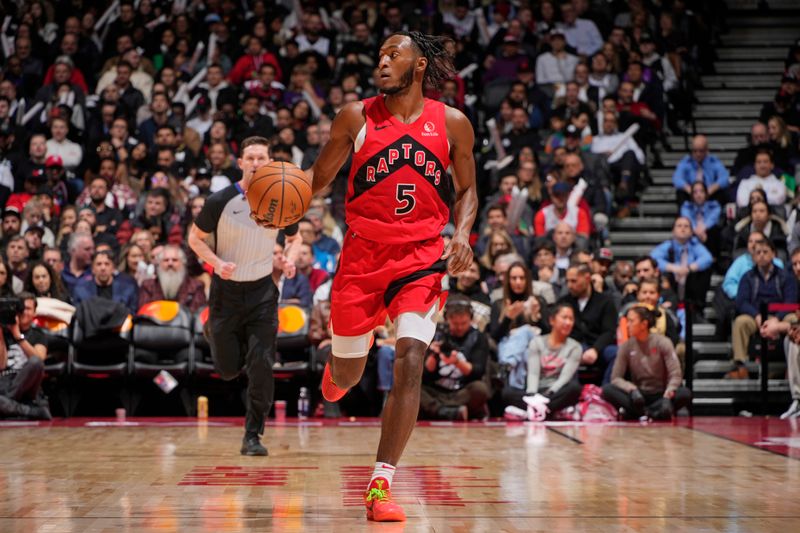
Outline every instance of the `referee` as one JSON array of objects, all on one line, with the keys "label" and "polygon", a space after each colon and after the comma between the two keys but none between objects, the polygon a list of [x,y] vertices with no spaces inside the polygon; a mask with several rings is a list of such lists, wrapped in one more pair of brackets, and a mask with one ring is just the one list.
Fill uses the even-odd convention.
[{"label": "referee", "polygon": [[[197,256],[214,268],[209,300],[210,314],[204,330],[217,370],[225,381],[235,379],[244,367],[248,379],[245,430],[241,451],[243,455],[268,455],[267,449],[261,444],[259,436],[263,434],[265,418],[270,410],[274,394],[273,366],[276,348],[279,291],[272,279],[272,256],[279,230],[263,228],[250,217],[251,210],[244,194],[256,169],[270,162],[269,141],[262,137],[250,137],[243,140],[238,164],[243,174],[242,180],[211,195],[190,230],[188,241]],[[296,224],[285,229],[287,249],[294,248],[293,256],[301,239]],[[288,259],[283,271],[288,278],[295,275],[294,261]]]}]

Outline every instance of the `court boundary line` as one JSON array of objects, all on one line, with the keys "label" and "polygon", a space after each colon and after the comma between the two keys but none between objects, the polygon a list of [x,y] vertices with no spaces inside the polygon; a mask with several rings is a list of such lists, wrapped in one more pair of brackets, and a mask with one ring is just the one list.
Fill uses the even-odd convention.
[{"label": "court boundary line", "polygon": [[712,433],[707,430],[697,428],[690,426],[682,426],[693,431],[706,435],[751,448],[757,450],[781,457],[798,461],[800,461],[800,457],[794,457],[790,455],[773,450],[750,443],[739,441],[732,438]]},{"label": "court boundary line", "polygon": [[579,445],[581,445],[584,443],[581,440],[557,429],[551,426],[546,426],[547,430],[566,438]]}]

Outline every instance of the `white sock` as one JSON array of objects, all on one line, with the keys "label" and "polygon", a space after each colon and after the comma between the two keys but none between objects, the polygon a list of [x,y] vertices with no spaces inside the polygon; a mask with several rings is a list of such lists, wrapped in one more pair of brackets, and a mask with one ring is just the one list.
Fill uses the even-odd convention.
[{"label": "white sock", "polygon": [[394,474],[396,470],[395,466],[382,462],[376,462],[374,468],[370,483],[371,484],[373,480],[379,477],[385,478],[390,486],[391,485]]}]

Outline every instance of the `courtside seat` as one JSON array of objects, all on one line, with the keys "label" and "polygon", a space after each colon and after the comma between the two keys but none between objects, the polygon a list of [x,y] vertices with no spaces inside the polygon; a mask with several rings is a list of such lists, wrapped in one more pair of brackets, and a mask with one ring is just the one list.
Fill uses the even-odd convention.
[{"label": "courtside seat", "polygon": [[45,380],[43,385],[48,396],[57,397],[65,417],[70,411],[69,404],[70,400],[69,391],[69,375],[70,331],[68,323],[51,317],[38,316],[34,318],[34,326],[46,335],[47,357],[45,361]]},{"label": "courtside seat", "polygon": [[176,302],[163,300],[151,302],[141,307],[134,319],[133,338],[133,373],[138,377],[153,377],[163,369],[176,377],[190,374],[194,351],[193,318],[191,312]]},{"label": "courtside seat", "polygon": [[209,308],[207,306],[200,309],[195,316],[193,324],[195,353],[193,371],[196,376],[205,377],[219,378],[220,377],[216,370],[211,356],[209,344],[203,333],[203,327],[207,321],[209,316]]}]

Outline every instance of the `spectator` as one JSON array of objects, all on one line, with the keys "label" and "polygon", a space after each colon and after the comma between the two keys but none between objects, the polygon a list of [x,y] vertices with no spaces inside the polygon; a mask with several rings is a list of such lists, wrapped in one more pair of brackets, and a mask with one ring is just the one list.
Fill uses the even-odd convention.
[{"label": "spectator", "polygon": [[305,275],[309,282],[311,293],[315,292],[318,287],[328,280],[330,276],[326,271],[313,266],[315,262],[313,246],[304,243],[300,243],[296,263],[297,273]]},{"label": "spectator", "polygon": [[[669,420],[679,410],[691,402],[691,392],[681,385],[682,379],[680,365],[673,346],[668,338],[650,331],[659,313],[642,306],[636,306],[628,311],[627,317],[630,339],[620,346],[614,365],[611,382],[603,387],[603,397],[621,411],[622,416],[627,419],[636,419],[643,416],[658,420]],[[630,378],[625,378],[629,372]]]},{"label": "spectator", "polygon": [[65,266],[61,250],[59,248],[51,247],[45,247],[43,254],[43,262],[49,266],[52,270],[53,274],[59,278],[59,282],[63,288],[63,284],[61,281],[61,275]]},{"label": "spectator", "polygon": [[228,74],[228,80],[235,85],[242,85],[245,81],[257,78],[258,72],[258,66],[265,64],[271,64],[275,69],[276,73],[275,77],[278,82],[282,81],[282,72],[280,64],[276,57],[270,51],[265,51],[261,42],[257,37],[250,37],[247,41],[247,47],[244,54],[237,61],[233,68]]},{"label": "spectator", "polygon": [[512,240],[506,229],[498,229],[490,231],[488,242],[485,252],[480,258],[481,264],[487,269],[492,267],[496,259],[502,255],[519,252],[515,248]]},{"label": "spectator", "polygon": [[[626,304],[620,311],[620,315],[616,338],[617,344],[621,345],[630,338],[628,328],[627,311],[634,306],[644,306],[659,313],[651,327],[651,331],[667,337],[676,347],[676,351],[682,352],[682,347],[678,346],[680,339],[680,324],[677,316],[671,311],[659,304],[661,288],[657,279],[644,279],[639,282],[636,292],[636,301]],[[682,361],[682,353],[677,355]]]},{"label": "spectator", "polygon": [[576,250],[576,231],[568,224],[564,222],[559,222],[553,230],[552,236],[552,240],[555,245],[555,264],[559,271],[566,271],[570,264],[570,259],[572,255]]},{"label": "spectator", "polygon": [[672,238],[662,243],[652,250],[651,257],[657,261],[660,271],[666,272],[671,279],[671,285],[678,287],[678,297],[680,301],[686,301],[692,303],[696,312],[701,311],[705,304],[706,294],[710,284],[711,272],[713,258],[706,247],[693,235],[690,220],[684,217],[678,217],[673,225]]},{"label": "spectator", "polygon": [[577,204],[569,201],[569,197],[573,187],[567,182],[559,182],[551,187],[551,203],[538,211],[535,216],[534,221],[535,234],[539,237],[544,236],[555,229],[559,223],[567,224],[576,233],[585,238],[589,237],[591,223],[585,210],[580,209]]},{"label": "spectator", "polygon": [[91,233],[74,233],[69,236],[68,249],[70,258],[69,262],[65,267],[62,273],[62,280],[64,285],[68,292],[72,295],[78,281],[91,279],[91,272],[92,258],[95,252],[93,239]]},{"label": "spectator", "polygon": [[[617,261],[613,266],[611,277],[606,276],[606,283],[607,291],[617,309],[622,309],[623,301],[632,295],[635,295],[638,287],[634,281],[634,266],[632,262],[628,261]],[[659,293],[660,291],[660,280],[659,282]]]},{"label": "spectator", "polygon": [[[508,220],[506,214],[506,205],[497,203],[489,206],[485,213],[486,227],[483,233],[478,239],[474,247],[475,255],[479,257],[484,255],[488,246],[491,233],[496,230],[506,230],[508,227]],[[527,255],[527,246],[525,241],[520,235],[512,234],[510,237],[514,248],[524,255]]]},{"label": "spectator", "polygon": [[536,74],[536,82],[548,95],[553,95],[558,89],[560,85],[572,80],[575,68],[579,62],[578,57],[566,51],[566,40],[563,30],[555,29],[550,32],[550,51],[542,54],[537,57],[535,70]]},{"label": "spectator", "polygon": [[21,226],[21,217],[20,210],[15,206],[6,206],[3,212],[2,227],[3,247],[7,246],[8,242],[10,238],[20,234]]},{"label": "spectator", "polygon": [[555,244],[551,241],[543,239],[538,243],[533,251],[533,276],[536,281],[547,283],[552,286],[554,293],[559,295],[564,284],[564,277],[567,271],[556,267],[556,249]]},{"label": "spectator", "polygon": [[529,127],[529,115],[526,109],[522,107],[514,107],[511,116],[511,127],[509,131],[502,136],[502,142],[505,148],[510,152],[516,152],[527,146],[532,147],[538,150],[540,142],[537,132]]},{"label": "spectator", "polygon": [[107,232],[111,234],[115,234],[123,220],[122,212],[114,207],[115,201],[109,190],[109,182],[103,177],[95,177],[89,182],[89,186],[78,200],[78,206],[90,206],[94,211],[98,232]]},{"label": "spectator", "polygon": [[693,137],[691,155],[685,156],[678,164],[673,175],[673,183],[677,191],[677,199],[679,206],[691,199],[691,184],[698,181],[705,183],[709,197],[715,199],[721,204],[727,203],[724,195],[729,183],[728,171],[718,158],[709,154],[708,142],[706,137],[702,135]]},{"label": "spectator", "polygon": [[109,252],[103,250],[95,253],[92,259],[92,276],[88,279],[82,279],[76,283],[72,295],[73,302],[77,305],[84,301],[96,297],[115,301],[124,305],[131,314],[135,314],[138,308],[138,288],[135,281],[126,274],[114,272],[113,255]]},{"label": "spectator", "polygon": [[[68,170],[73,172],[77,171],[83,160],[83,150],[81,146],[67,138],[69,131],[69,126],[66,120],[60,118],[56,118],[52,120],[50,128],[51,137],[46,143],[48,159],[51,156],[59,156],[61,165]],[[54,159],[54,162],[59,161]]]},{"label": "spectator", "polygon": [[[731,172],[734,176],[741,177],[741,173],[746,173],[747,176],[751,175],[753,171],[757,153],[764,148],[769,148],[769,136],[766,125],[761,122],[756,122],[751,128],[748,146],[742,148],[737,151],[737,155],[731,168]],[[779,163],[777,163],[780,168],[786,168]]]},{"label": "spectator", "polygon": [[474,302],[489,306],[490,302],[487,288],[485,282],[481,280],[481,270],[479,260],[474,256],[470,266],[463,272],[454,278],[450,277],[449,295],[462,295],[468,298]]},{"label": "spectator", "polygon": [[[315,267],[325,270],[330,274],[334,274],[336,267],[336,255],[328,252],[318,245],[318,235],[314,224],[309,219],[305,218],[298,223],[299,232],[304,243],[312,245],[314,251],[314,255],[316,259]],[[323,246],[327,245],[327,240],[323,240]]]},{"label": "spectator", "polygon": [[[591,269],[586,265],[572,265],[567,271],[566,279],[568,292],[560,301],[569,304],[575,312],[575,326],[570,336],[580,343],[582,351],[581,358],[582,364],[595,365],[601,356],[614,355],[606,351],[607,347],[613,345],[616,328],[616,320],[617,312],[613,302],[609,296],[596,292],[591,284]],[[605,362],[608,367],[614,360]]]},{"label": "spectator", "polygon": [[[742,277],[736,296],[736,308],[737,316],[733,323],[733,348],[734,368],[725,375],[726,379],[748,379],[749,375],[745,363],[748,359],[748,348],[750,340],[761,329],[763,317],[760,313],[760,305],[775,303],[797,303],[797,284],[793,275],[773,263],[776,256],[776,248],[772,241],[765,239],[755,244],[754,257],[755,266]],[[775,314],[780,320],[785,316],[786,312],[779,312]]]},{"label": "spectator", "polygon": [[133,220],[124,220],[117,231],[117,238],[121,244],[127,243],[135,229],[144,229],[153,235],[157,243],[162,244],[166,243],[180,245],[183,241],[183,235],[178,216],[170,211],[171,204],[169,191],[165,188],[159,187],[151,190],[147,193],[143,212]]},{"label": "spectator", "polygon": [[[187,274],[186,255],[180,247],[173,245],[165,245],[156,257],[157,268],[156,273],[156,278],[143,281],[140,287],[138,297],[138,308],[152,301],[167,300],[175,301],[189,309],[194,314],[207,303],[203,283],[193,278]],[[128,260],[132,257],[128,254]]]},{"label": "spectator", "polygon": [[60,278],[47,263],[42,262],[34,264],[31,268],[29,275],[25,281],[24,290],[32,294],[36,297],[43,297],[54,298],[65,302],[70,303],[70,297],[63,285]]},{"label": "spectator", "polygon": [[46,339],[43,333],[32,326],[36,311],[36,297],[32,294],[23,292],[19,296],[25,308],[17,314],[16,323],[2,326],[2,335],[0,335],[0,417],[17,417],[40,420],[51,420],[52,418],[46,403],[41,402],[41,384],[45,375],[44,361],[47,357]]},{"label": "spectator", "polygon": [[637,201],[637,196],[640,174],[645,167],[645,154],[633,138],[618,131],[618,123],[616,114],[612,112],[603,112],[603,119],[602,134],[593,137],[591,149],[593,153],[605,156],[613,176],[615,186],[617,203],[622,206],[617,214],[617,218],[623,218],[629,214],[631,205]]},{"label": "spectator", "polygon": [[287,278],[284,272],[284,265],[285,261],[284,248],[280,243],[276,243],[273,252],[273,280],[279,291],[281,303],[297,305],[306,308],[311,308],[313,294],[308,278],[299,271],[291,278]]},{"label": "spectator", "polygon": [[484,63],[487,68],[486,74],[484,76],[484,82],[488,83],[495,80],[506,81],[516,80],[518,71],[523,63],[529,61],[528,55],[520,51],[520,43],[517,36],[507,33],[503,38],[500,57],[496,57],[489,55]]},{"label": "spectator", "polygon": [[561,13],[563,22],[556,23],[556,27],[562,31],[568,44],[573,48],[582,56],[590,56],[599,51],[603,44],[603,39],[597,27],[594,22],[588,19],[579,18],[573,3],[566,2],[561,5]]},{"label": "spectator", "polygon": [[508,336],[511,331],[527,324],[538,327],[539,331],[543,330],[542,303],[532,294],[532,282],[531,273],[521,261],[510,266],[503,280],[503,296],[502,300],[495,301],[491,306],[490,329],[488,334],[497,342]]},{"label": "spectator", "polygon": [[773,174],[773,166],[772,156],[768,150],[759,150],[756,155],[755,160],[755,174],[739,182],[736,194],[736,203],[738,207],[743,208],[748,206],[749,202],[749,196],[752,190],[759,188],[765,191],[770,206],[781,206],[786,202],[787,194],[787,190],[785,184]]},{"label": "spectator", "polygon": [[762,233],[779,248],[783,260],[785,257],[786,241],[786,235],[787,229],[784,222],[780,218],[775,215],[770,215],[769,208],[765,202],[759,200],[751,203],[749,216],[745,217],[734,226],[735,235],[733,245],[733,253],[735,257],[745,249],[749,234],[754,231]]},{"label": "spectator", "polygon": [[516,364],[522,367],[521,377],[525,380],[514,383],[503,389],[503,403],[524,409],[527,407],[522,397],[541,394],[549,399],[547,406],[550,416],[577,403],[581,393],[582,387],[577,378],[577,371],[580,364],[582,351],[579,343],[570,337],[575,323],[574,309],[568,303],[559,303],[552,309],[549,320],[550,334],[533,337],[527,349],[527,357]]},{"label": "spectator", "polygon": [[787,379],[789,383],[792,402],[789,407],[780,417],[781,420],[800,418],[800,324],[792,324],[788,330],[784,343],[784,347],[787,363]]},{"label": "spectator", "polygon": [[11,268],[12,275],[23,282],[28,277],[29,265],[28,261],[30,252],[29,251],[24,237],[18,235],[10,238],[6,246],[5,255]]},{"label": "spectator", "polygon": [[486,403],[490,395],[490,389],[483,379],[489,358],[489,346],[487,337],[472,326],[472,308],[468,299],[461,297],[452,297],[445,307],[446,328],[440,327],[434,340],[429,348],[425,361],[420,401],[420,412],[427,418],[457,420],[466,420],[470,418],[483,418],[488,415]]},{"label": "spectator", "polygon": [[691,201],[687,200],[681,205],[680,216],[687,218],[691,224],[693,233],[709,250],[713,256],[717,256],[720,249],[719,245],[721,232],[719,225],[721,210],[720,204],[715,200],[708,199],[708,192],[704,182],[694,182],[691,186]]}]

